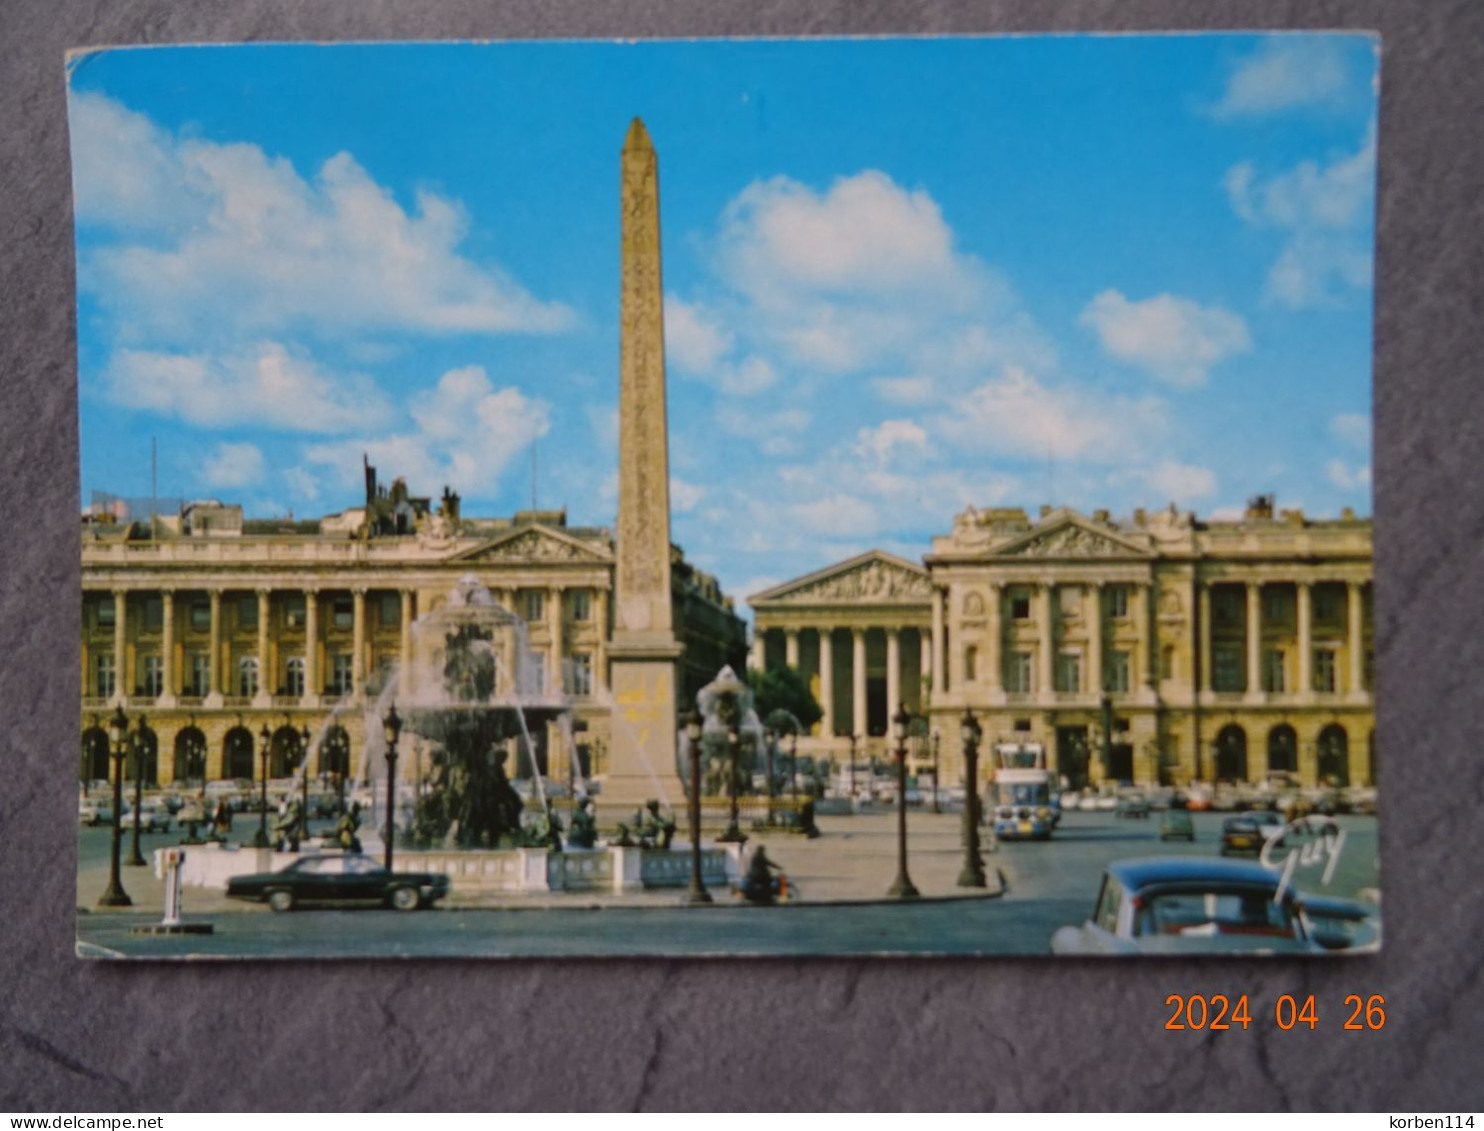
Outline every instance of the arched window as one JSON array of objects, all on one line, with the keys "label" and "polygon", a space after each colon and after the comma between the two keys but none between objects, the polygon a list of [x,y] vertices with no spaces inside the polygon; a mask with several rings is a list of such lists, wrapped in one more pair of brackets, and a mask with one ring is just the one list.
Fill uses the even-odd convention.
[{"label": "arched window", "polygon": [[1269,732],[1267,743],[1269,772],[1277,772],[1296,773],[1298,768],[1297,755],[1297,738],[1293,727],[1285,723],[1274,726]]},{"label": "arched window", "polygon": [[250,781],[255,777],[254,766],[254,739],[247,727],[237,726],[230,729],[223,738],[223,777],[230,779],[246,779]]},{"label": "arched window", "polygon": [[1245,730],[1236,724],[1230,724],[1219,732],[1216,739],[1216,776],[1218,781],[1245,781],[1247,777],[1247,748]]},{"label": "arched window", "polygon": [[270,763],[269,776],[273,778],[283,778],[291,776],[295,773],[302,755],[302,739],[299,731],[291,725],[282,725],[273,733],[270,745]]},{"label": "arched window", "polygon": [[84,782],[106,781],[110,778],[109,761],[109,736],[100,726],[92,726],[83,732],[81,742],[80,780]]},{"label": "arched window", "polygon": [[1318,735],[1318,775],[1320,783],[1336,786],[1348,786],[1350,782],[1347,735],[1343,727],[1337,724],[1329,724]]},{"label": "arched window", "polygon": [[207,745],[205,734],[196,726],[187,726],[178,733],[175,741],[174,774],[175,781],[182,783],[199,782],[204,781],[206,766],[205,758]]},{"label": "arched window", "polygon": [[244,697],[253,697],[258,693],[259,683],[259,670],[257,657],[241,657],[238,662],[238,695]]},{"label": "arched window", "polygon": [[348,776],[350,767],[350,737],[344,728],[336,723],[327,728],[319,745],[319,773],[324,774],[335,774],[343,778]]}]

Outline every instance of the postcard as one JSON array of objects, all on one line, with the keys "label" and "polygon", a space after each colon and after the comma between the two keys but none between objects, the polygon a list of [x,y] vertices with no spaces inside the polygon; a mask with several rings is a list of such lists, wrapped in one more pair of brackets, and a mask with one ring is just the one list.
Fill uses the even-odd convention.
[{"label": "postcard", "polygon": [[1370,432],[1378,38],[1310,32],[874,39],[240,45],[75,50],[67,69],[77,245],[82,591],[77,948],[92,959],[714,955],[1345,955],[1380,947]]}]

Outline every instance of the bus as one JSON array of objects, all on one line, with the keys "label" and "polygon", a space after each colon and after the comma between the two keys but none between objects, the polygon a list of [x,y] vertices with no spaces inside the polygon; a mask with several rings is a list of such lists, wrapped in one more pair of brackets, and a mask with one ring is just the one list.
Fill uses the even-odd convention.
[{"label": "bus", "polygon": [[1045,747],[1040,742],[1000,742],[995,746],[994,799],[994,832],[999,839],[1050,840],[1059,816],[1058,807],[1053,800],[1052,777],[1047,767]]}]

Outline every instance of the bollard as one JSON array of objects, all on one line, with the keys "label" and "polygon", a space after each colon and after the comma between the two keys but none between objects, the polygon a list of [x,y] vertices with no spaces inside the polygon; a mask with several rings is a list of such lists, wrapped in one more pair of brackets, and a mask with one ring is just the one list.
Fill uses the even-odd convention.
[{"label": "bollard", "polygon": [[164,916],[161,923],[130,927],[130,935],[214,934],[214,925],[207,923],[185,923],[181,918],[182,868],[186,858],[186,850],[181,847],[170,847],[157,850],[155,854],[155,875],[164,880]]}]

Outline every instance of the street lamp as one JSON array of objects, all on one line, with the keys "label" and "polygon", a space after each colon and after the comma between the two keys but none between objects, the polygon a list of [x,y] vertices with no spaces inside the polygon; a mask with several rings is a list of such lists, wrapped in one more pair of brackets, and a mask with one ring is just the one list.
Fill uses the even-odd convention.
[{"label": "street lamp", "polygon": [[302,753],[301,772],[301,807],[300,830],[301,841],[307,841],[309,837],[309,796],[308,789],[310,762],[310,751],[312,736],[307,721],[303,725],[299,735]]},{"label": "street lamp", "polygon": [[[205,774],[204,743],[197,738],[193,714],[188,716],[187,728],[185,732],[184,753],[184,774],[187,787],[192,778],[200,777],[201,785],[197,802],[191,811],[200,814],[204,819],[205,791]],[[201,844],[197,820],[193,817],[186,824],[186,838],[180,843],[187,844]]]},{"label": "street lamp", "polygon": [[1101,698],[1102,751],[1101,749],[1102,773],[1104,781],[1109,778],[1111,770],[1111,761],[1113,718],[1113,701],[1111,695],[1106,690]]},{"label": "street lamp", "polygon": [[934,728],[931,738],[933,761],[933,792],[932,813],[941,814],[940,799],[939,757],[941,734],[940,729]]},{"label": "street lamp", "polygon": [[146,862],[140,851],[141,814],[142,804],[142,749],[146,727],[146,718],[142,713],[130,744],[133,756],[134,774],[134,793],[131,853],[129,859],[125,862],[127,866],[144,866]]},{"label": "street lamp", "polygon": [[907,731],[911,717],[902,703],[892,720],[896,742],[895,755],[897,763],[898,851],[898,874],[887,894],[891,897],[901,899],[914,899],[920,895],[907,873],[906,779]]},{"label": "street lamp", "polygon": [[717,841],[743,843],[747,839],[740,829],[739,820],[739,784],[740,737],[738,731],[738,710],[734,694],[729,693],[722,698],[722,717],[726,724],[729,755],[729,819],[727,827]]},{"label": "street lamp", "polygon": [[852,732],[849,736],[849,787],[850,797],[853,804],[856,793],[855,771],[856,757],[856,735]]},{"label": "street lamp", "polygon": [[983,888],[987,886],[983,863],[980,852],[979,830],[978,751],[982,733],[980,725],[970,709],[966,708],[961,721],[967,781],[964,817],[964,834],[965,860],[956,886]]},{"label": "street lamp", "polygon": [[797,815],[798,809],[798,775],[797,752],[797,730],[790,733],[790,784],[792,804]]},{"label": "street lamp", "polygon": [[259,733],[261,770],[260,771],[260,817],[259,828],[254,840],[254,846],[258,848],[269,848],[269,840],[267,832],[267,785],[272,735],[265,721]]},{"label": "street lamp", "polygon": [[396,770],[398,757],[397,745],[402,727],[402,721],[398,715],[393,702],[387,714],[383,719],[384,735],[386,743],[387,779],[387,794],[386,809],[387,817],[384,860],[384,867],[388,873],[392,872],[394,851]]},{"label": "street lamp", "polygon": [[707,904],[713,901],[703,882],[700,833],[701,821],[701,805],[700,754],[702,734],[702,717],[694,707],[686,714],[684,726],[688,744],[689,772],[690,780],[689,813],[691,848],[691,872],[689,889],[685,900],[686,904]]},{"label": "street lamp", "polygon": [[774,764],[774,745],[778,736],[772,728],[767,728],[764,733],[765,743],[765,768],[767,783],[767,809],[766,824],[770,826],[774,824],[773,802],[775,795]]},{"label": "street lamp", "polygon": [[128,734],[128,720],[119,704],[109,722],[114,738],[112,754],[114,759],[113,808],[109,883],[98,902],[97,907],[126,907],[132,905],[132,901],[123,889],[120,879],[122,784],[123,763],[127,748]]}]

